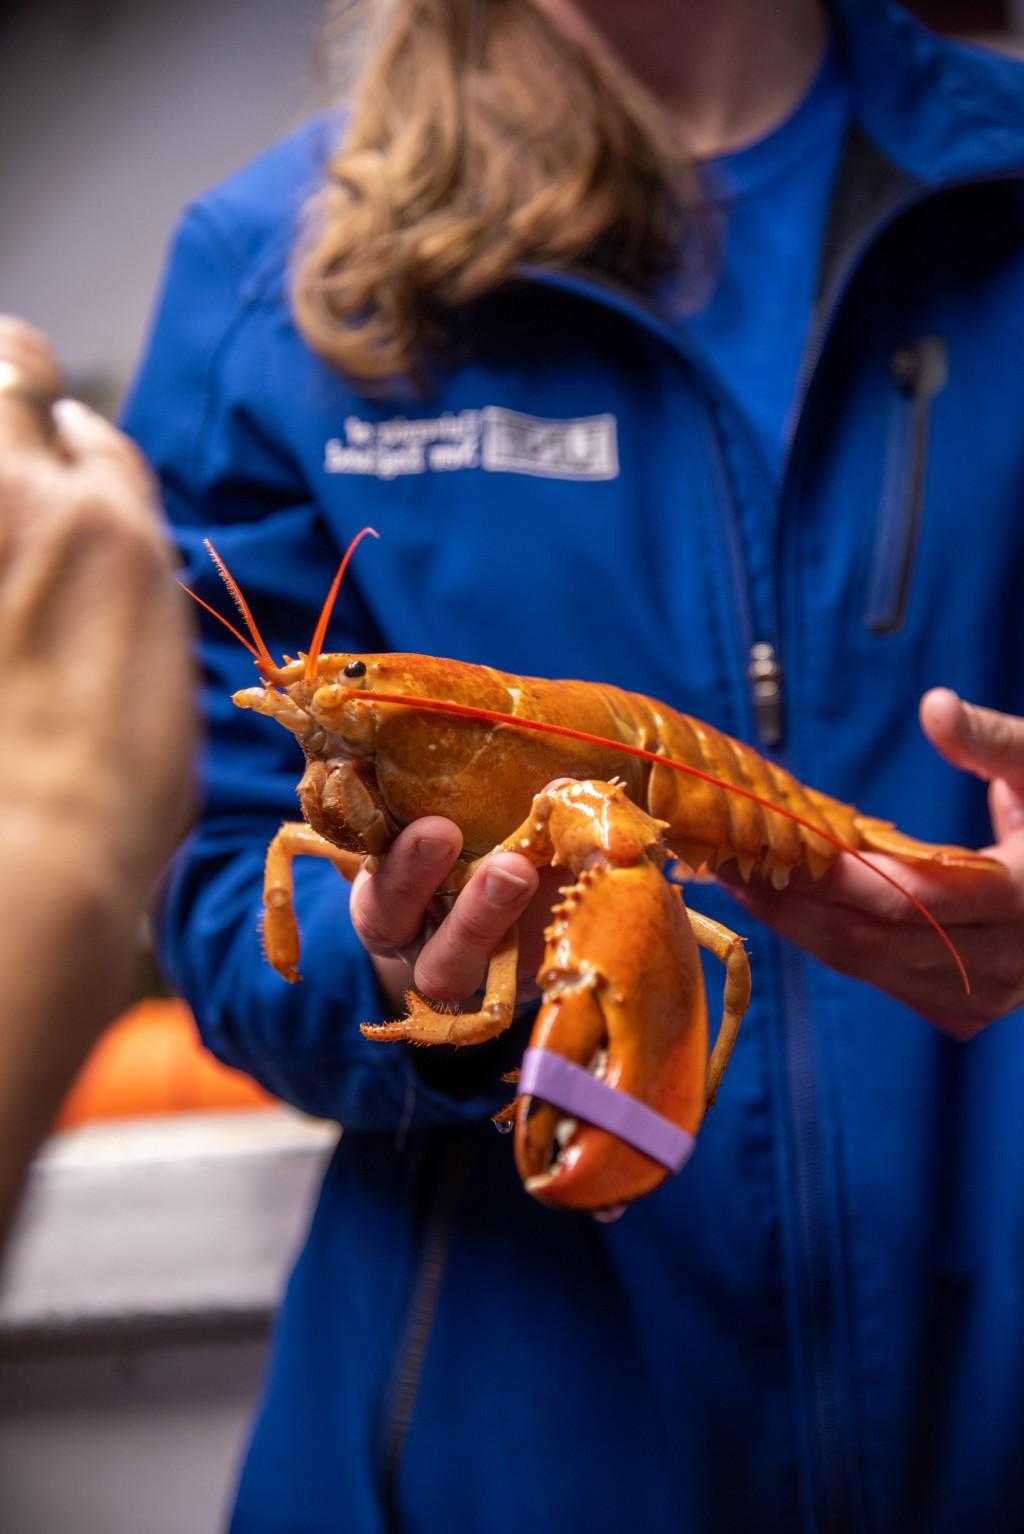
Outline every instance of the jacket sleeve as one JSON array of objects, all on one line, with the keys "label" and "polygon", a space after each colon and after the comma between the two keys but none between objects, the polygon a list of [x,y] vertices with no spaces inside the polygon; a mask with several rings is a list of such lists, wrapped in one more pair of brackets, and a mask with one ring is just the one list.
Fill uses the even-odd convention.
[{"label": "jacket sleeve", "polygon": [[[260,919],[263,857],[267,843],[282,820],[298,818],[295,787],[303,765],[293,738],[270,722],[234,708],[229,694],[254,682],[251,658],[213,619],[201,614],[202,699],[209,734],[202,771],[205,804],[200,824],[172,867],[159,918],[159,941],[166,970],[195,1012],[205,1043],[220,1059],[251,1074],[274,1093],[315,1115],[338,1119],[348,1131],[387,1131],[479,1117],[501,1104],[498,1070],[443,1073],[438,1087],[406,1046],[369,1043],[359,1034],[358,1023],[387,1015],[372,968],[347,919],[348,888],[330,865],[307,859],[295,863],[296,903],[302,938],[302,983],[290,986],[274,972],[261,953]],[[209,536],[243,588],[272,653],[295,652],[312,632],[319,604],[339,556],[298,466],[275,434],[273,413],[259,393],[275,370],[273,357],[260,366],[259,345],[269,352],[274,338],[258,288],[248,290],[217,220],[201,205],[187,213],[176,239],[148,351],[126,408],[125,424],[155,467],[185,566],[183,578],[206,602],[235,617],[202,543]],[[346,581],[345,612],[332,627],[332,644],[356,652],[388,648],[352,584]]]}]

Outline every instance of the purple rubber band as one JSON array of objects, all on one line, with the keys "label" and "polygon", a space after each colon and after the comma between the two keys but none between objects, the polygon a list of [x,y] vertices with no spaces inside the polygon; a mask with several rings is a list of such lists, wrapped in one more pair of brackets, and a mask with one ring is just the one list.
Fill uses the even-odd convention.
[{"label": "purple rubber band", "polygon": [[614,1135],[675,1173],[685,1165],[695,1146],[695,1137],[654,1111],[629,1094],[611,1087],[565,1057],[544,1048],[532,1047],[525,1052],[517,1088],[518,1095],[536,1095],[560,1109]]}]

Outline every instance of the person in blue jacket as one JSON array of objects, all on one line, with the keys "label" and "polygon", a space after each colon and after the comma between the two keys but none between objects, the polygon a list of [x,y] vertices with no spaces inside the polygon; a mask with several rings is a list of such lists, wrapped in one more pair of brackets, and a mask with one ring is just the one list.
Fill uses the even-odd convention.
[{"label": "person in blue jacket", "polygon": [[504,1531],[1005,1531],[1024,1526],[1024,1112],[1023,956],[1024,752],[1020,743],[1024,639],[1024,71],[1008,59],[941,41],[881,0],[790,1],[767,11],[752,0],[619,7],[599,0],[409,0],[390,12],[347,123],[321,116],[187,211],[149,350],[126,422],[159,470],[194,589],[218,600],[201,539],[209,534],[241,584],[275,654],[305,644],[340,549],[368,522],[382,541],[360,548],[327,642],[331,649],[445,654],[522,673],[601,679],[656,696],[773,754],[806,781],[927,839],[994,846],[1012,876],[987,892],[915,870],[902,875],[950,928],[975,982],[965,998],[940,946],[876,878],[841,861],[822,884],[742,893],[755,921],[709,884],[695,903],[748,934],[755,995],[721,1095],[688,1168],[612,1225],[550,1212],[526,1197],[490,1119],[524,1034],[453,1055],[365,1041],[357,1024],[387,1016],[411,974],[426,994],[464,1000],[480,982],[488,948],[534,900],[535,875],[511,854],[481,872],[425,944],[423,918],[458,845],[448,821],[414,822],[352,893],[320,863],[297,873],[304,984],[288,987],[261,958],[258,921],[264,848],[282,818],[293,818],[298,753],[283,731],[230,705],[252,664],[223,630],[206,623],[208,809],[174,874],[162,917],[163,952],[213,1051],[298,1106],[345,1128],[280,1315],[266,1397],[240,1482],[236,1534]]}]

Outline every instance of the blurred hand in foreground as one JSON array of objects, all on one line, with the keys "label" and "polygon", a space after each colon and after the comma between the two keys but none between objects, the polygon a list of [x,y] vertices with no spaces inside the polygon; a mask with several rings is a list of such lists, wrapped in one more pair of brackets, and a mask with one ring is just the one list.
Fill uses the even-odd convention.
[{"label": "blurred hand in foreground", "polygon": [[142,456],[123,436],[82,404],[60,399],[60,376],[43,336],[15,320],[0,316],[0,846],[0,1224],[13,1205],[20,1172],[98,1031],[132,998],[138,962],[140,920],[161,868],[185,830],[192,811],[191,760],[194,741],[189,634],[184,598],[175,585],[153,485]]}]

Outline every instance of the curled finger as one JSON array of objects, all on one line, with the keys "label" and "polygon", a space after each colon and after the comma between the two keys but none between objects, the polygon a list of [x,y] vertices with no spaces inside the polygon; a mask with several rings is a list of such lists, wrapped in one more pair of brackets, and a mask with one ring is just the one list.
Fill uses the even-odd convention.
[{"label": "curled finger", "polygon": [[0,448],[23,450],[31,453],[50,449],[55,435],[51,407],[60,392],[60,373],[47,341],[40,331],[11,316],[0,315]]},{"label": "curled finger", "polygon": [[457,826],[442,817],[424,817],[404,829],[381,859],[373,874],[363,869],[353,882],[350,905],[351,920],[360,941],[370,954],[380,958],[400,957],[413,963],[416,951],[405,952],[419,940],[431,902],[458,858],[462,843]]},{"label": "curled finger", "polygon": [[415,988],[439,1000],[460,1001],[475,992],[483,982],[491,952],[528,907],[538,887],[538,872],[528,860],[517,854],[497,852],[476,872],[435,934],[425,943],[415,967]]},{"label": "curled finger", "polygon": [[145,458],[133,442],[100,414],[76,399],[62,398],[52,408],[60,445],[66,459],[89,477],[91,489],[111,499],[128,519],[143,520],[147,526],[156,520],[156,494],[154,481]]}]

